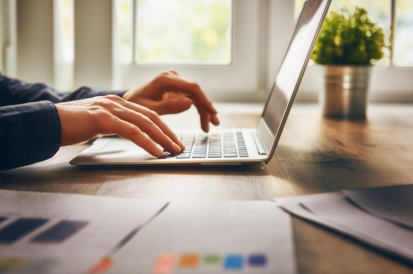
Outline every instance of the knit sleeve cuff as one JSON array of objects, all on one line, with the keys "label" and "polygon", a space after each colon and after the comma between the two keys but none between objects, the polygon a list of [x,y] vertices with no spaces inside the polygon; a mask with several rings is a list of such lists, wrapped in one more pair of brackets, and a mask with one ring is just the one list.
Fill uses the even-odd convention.
[{"label": "knit sleeve cuff", "polygon": [[54,104],[48,101],[40,101],[42,102],[31,103],[2,107],[0,109],[0,145],[1,151],[4,151],[0,157],[0,169],[4,170],[27,165],[47,159],[53,156],[59,149],[61,142],[61,128],[60,121],[57,110]]}]

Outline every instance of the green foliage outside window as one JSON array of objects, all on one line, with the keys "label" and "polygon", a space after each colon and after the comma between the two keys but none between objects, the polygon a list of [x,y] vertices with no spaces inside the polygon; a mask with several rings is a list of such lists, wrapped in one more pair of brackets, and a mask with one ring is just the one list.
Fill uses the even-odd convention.
[{"label": "green foliage outside window", "polygon": [[362,8],[356,8],[352,15],[348,10],[344,9],[340,13],[332,12],[326,19],[324,23],[312,54],[312,58],[315,63],[325,65],[372,65],[384,56],[384,50],[387,46],[384,31],[368,18],[368,14],[366,10]]}]

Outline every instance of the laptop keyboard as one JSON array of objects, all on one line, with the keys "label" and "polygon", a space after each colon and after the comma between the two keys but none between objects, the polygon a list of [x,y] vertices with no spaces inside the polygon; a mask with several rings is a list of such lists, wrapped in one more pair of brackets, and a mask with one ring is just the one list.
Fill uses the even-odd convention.
[{"label": "laptop keyboard", "polygon": [[205,158],[225,158],[248,157],[247,149],[241,132],[226,132],[222,133],[213,133],[209,134],[203,133],[188,133],[182,136],[178,136],[186,148],[181,154],[177,155],[176,159]]}]

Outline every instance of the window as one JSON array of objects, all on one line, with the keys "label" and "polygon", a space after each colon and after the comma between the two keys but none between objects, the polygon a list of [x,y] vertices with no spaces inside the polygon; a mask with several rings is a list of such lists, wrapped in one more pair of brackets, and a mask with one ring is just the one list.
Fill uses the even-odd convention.
[{"label": "window", "polygon": [[60,89],[64,90],[68,90],[72,89],[73,83],[73,68],[75,55],[74,54],[74,0],[54,0],[54,72],[54,85]]},{"label": "window", "polygon": [[[355,7],[364,7],[369,13],[369,17],[381,27],[382,27],[387,37],[390,37],[390,13],[391,15],[390,0],[358,0],[357,2],[353,0],[339,0],[337,1],[332,1],[329,12],[333,11],[340,12],[344,8],[345,8],[351,11],[355,9]],[[390,52],[386,49],[384,58],[375,65],[387,67],[390,63]],[[296,11],[296,17],[297,17],[302,7],[304,0],[297,0]]]},{"label": "window", "polygon": [[[370,90],[372,100],[391,102],[406,100],[410,100],[413,90],[413,81],[411,75],[413,75],[413,39],[411,34],[413,31],[413,2],[409,0],[335,0],[331,2],[330,11],[340,11],[343,7],[353,11],[356,6],[365,8],[369,13],[370,18],[382,27],[388,38],[389,44],[393,49],[393,55],[388,49],[385,53],[385,57],[376,64],[373,72]],[[317,94],[313,92],[320,89],[319,83],[314,80],[318,78],[318,68],[315,66],[308,69],[301,85],[302,93],[307,100],[315,100]],[[303,5],[304,0],[295,0],[296,4],[295,9],[295,16],[298,15]],[[390,31],[393,24],[393,33]]]},{"label": "window", "polygon": [[124,64],[128,64],[132,62],[132,53],[133,21],[133,0],[117,0],[115,3],[115,9],[117,21],[116,30],[117,30],[116,34],[117,46],[115,50],[118,62]]},{"label": "window", "polygon": [[393,61],[396,66],[404,67],[409,66],[413,67],[413,35],[412,37],[413,29],[413,1],[409,0],[397,0],[396,3],[396,24],[394,38],[394,57]]},{"label": "window", "polygon": [[67,63],[74,63],[74,21],[73,0],[55,0],[55,21],[55,32],[56,30],[55,38],[58,45],[61,50],[58,58]]},{"label": "window", "polygon": [[115,38],[114,84],[116,88],[126,88],[138,85],[166,69],[176,69],[184,76],[198,82],[211,97],[218,96],[222,98],[226,96],[232,97],[232,93],[253,94],[262,86],[263,76],[259,74],[264,61],[260,51],[263,46],[263,40],[265,28],[262,14],[268,1],[232,0],[207,0],[193,1],[171,0],[113,0],[115,8],[114,18],[115,26],[114,34]]},{"label": "window", "polygon": [[17,64],[17,60],[16,56],[17,50],[16,18],[16,13],[17,13],[15,5],[13,5],[8,1],[2,0],[4,1],[0,1],[0,68],[1,72],[10,76],[15,77],[17,76],[16,66]]},{"label": "window", "polygon": [[158,63],[185,64],[227,65],[231,63],[232,23],[232,0],[212,0],[192,1],[170,0],[139,0],[138,3],[136,41],[136,62],[139,64],[154,64]]},{"label": "window", "polygon": [[[142,0],[137,0],[136,25],[136,31],[133,30],[134,20],[134,0],[116,0],[116,7],[117,27],[119,50],[118,61],[125,64],[130,63],[133,59],[139,64],[184,64],[227,65],[231,63],[232,25],[232,0],[225,0],[184,1],[176,0],[158,0],[154,1]],[[132,52],[134,46],[136,55],[134,59]]]},{"label": "window", "polygon": [[[385,57],[376,65],[385,67],[390,65],[392,61],[393,66],[399,66],[404,67],[409,66],[413,66],[413,38],[411,34],[413,31],[413,2],[408,0],[399,0],[395,1],[383,0],[336,0],[331,3],[330,11],[341,11],[341,9],[346,8],[353,11],[356,6],[365,8],[369,13],[370,18],[381,26],[389,39],[389,44],[392,44],[393,50],[394,48],[393,60],[391,60],[390,52],[387,50]],[[297,1],[295,11],[297,17],[305,0],[295,0]],[[393,21],[395,23],[394,34],[394,40],[390,41],[391,34],[391,25]],[[395,18],[392,18],[392,11],[394,8],[396,12],[394,14]]]}]

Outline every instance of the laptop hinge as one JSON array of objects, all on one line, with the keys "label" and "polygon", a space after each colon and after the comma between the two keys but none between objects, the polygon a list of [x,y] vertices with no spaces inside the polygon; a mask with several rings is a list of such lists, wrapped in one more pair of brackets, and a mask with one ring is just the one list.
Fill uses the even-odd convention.
[{"label": "laptop hinge", "polygon": [[255,144],[259,155],[267,155],[267,154],[263,145],[262,144],[261,140],[257,132],[254,132],[252,133]]},{"label": "laptop hinge", "polygon": [[273,135],[267,125],[263,118],[261,118],[258,124],[257,128],[258,134],[259,132],[259,137],[265,150],[267,154],[268,155],[269,155],[271,151],[274,144],[275,139]]}]

